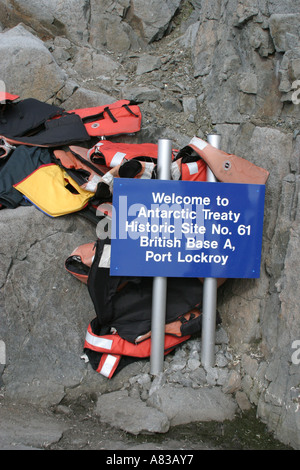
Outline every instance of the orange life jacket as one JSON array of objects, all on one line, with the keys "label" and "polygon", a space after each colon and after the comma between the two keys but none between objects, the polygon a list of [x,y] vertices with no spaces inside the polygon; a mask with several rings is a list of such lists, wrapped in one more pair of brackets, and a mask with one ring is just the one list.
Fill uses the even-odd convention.
[{"label": "orange life jacket", "polygon": [[120,100],[108,105],[98,106],[90,108],[85,108],[68,111],[68,113],[74,113],[80,116],[85,126],[87,133],[91,136],[97,137],[133,133],[138,132],[141,127],[141,120],[142,118],[141,111],[138,105],[131,101],[124,99],[125,100]]},{"label": "orange life jacket", "polygon": [[95,242],[87,243],[79,246],[75,248],[71,254],[65,261],[65,269],[76,278],[85,284],[87,284],[88,275],[94,258],[95,250]]},{"label": "orange life jacket", "polygon": [[107,140],[102,140],[95,144],[88,152],[88,157],[92,163],[104,164],[108,167],[112,168],[120,164],[125,161],[133,159],[144,160],[148,161],[153,160],[157,160],[158,148],[158,144],[148,143],[134,144],[111,142]]},{"label": "orange life jacket", "polygon": [[19,98],[19,95],[10,94],[10,93],[2,91],[0,91],[0,102],[13,101]]},{"label": "orange life jacket", "polygon": [[98,183],[102,181],[101,177],[110,169],[102,165],[93,165],[86,157],[87,151],[88,150],[80,147],[72,146],[69,151],[60,150],[54,150],[53,154],[55,158],[68,172],[78,183],[82,188],[88,191],[95,192],[97,188]]},{"label": "orange life jacket", "polygon": [[[85,352],[92,351],[99,353],[99,361],[95,368],[97,372],[106,377],[111,379],[117,368],[123,356],[138,358],[148,358],[151,354],[151,338],[146,339],[137,344],[134,344],[122,338],[117,334],[98,336],[92,330],[92,324],[89,324],[85,338],[84,347]],[[164,343],[164,353],[165,355],[172,351],[177,346],[190,338],[190,335],[178,337],[167,334],[166,333]]]},{"label": "orange life jacket", "polygon": [[217,179],[222,182],[250,184],[265,184],[269,176],[269,172],[263,168],[259,167],[247,160],[233,154],[229,154],[217,148],[197,137],[195,137],[190,141],[189,146],[203,159]]},{"label": "orange life jacket", "polygon": [[207,175],[207,166],[205,162],[200,158],[195,161],[186,161],[181,157],[172,163],[171,169],[172,179],[175,180],[180,180],[178,179],[189,181],[200,181],[205,182]]}]

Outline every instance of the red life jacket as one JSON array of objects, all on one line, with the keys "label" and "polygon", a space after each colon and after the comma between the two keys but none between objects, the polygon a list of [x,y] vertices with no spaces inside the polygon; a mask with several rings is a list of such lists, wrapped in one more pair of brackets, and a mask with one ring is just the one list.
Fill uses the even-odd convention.
[{"label": "red life jacket", "polygon": [[[95,146],[90,149],[77,146],[70,146],[69,151],[59,150],[54,151],[55,158],[60,161],[64,168],[77,171],[82,174],[83,178],[82,183],[78,182],[83,188],[95,192],[96,186],[102,179],[98,176],[104,176],[107,172],[111,172],[103,180],[109,185],[113,177],[151,178],[157,159],[158,145],[149,143],[139,144],[134,144],[118,143],[105,140],[98,142]],[[173,150],[173,157],[174,157],[176,150]]]},{"label": "red life jacket", "polygon": [[138,105],[133,102],[124,99],[111,104],[96,107],[71,110],[67,113],[74,113],[80,116],[84,124],[88,134],[95,137],[134,133],[139,131],[141,127],[141,120],[142,118],[141,111]]},{"label": "red life jacket", "polygon": [[99,164],[103,164],[111,168],[119,165],[125,161],[133,159],[148,161],[157,160],[158,148],[158,144],[148,143],[134,144],[111,142],[107,140],[102,140],[89,150],[87,155],[91,162]]},{"label": "red life jacket", "polygon": [[196,161],[191,159],[191,161],[187,161],[182,158],[180,158],[172,163],[171,171],[173,180],[180,180],[178,179],[189,181],[200,181],[205,182],[207,177],[207,166],[205,162],[200,158]]},{"label": "red life jacket", "polygon": [[0,91],[0,102],[13,101],[19,98],[19,95],[10,94],[10,93],[2,91]]}]

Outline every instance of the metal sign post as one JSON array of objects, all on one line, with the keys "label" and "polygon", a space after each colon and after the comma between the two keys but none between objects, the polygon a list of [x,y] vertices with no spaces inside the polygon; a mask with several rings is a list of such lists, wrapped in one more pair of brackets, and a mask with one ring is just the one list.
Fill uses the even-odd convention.
[{"label": "metal sign post", "polygon": [[[163,371],[164,353],[165,325],[166,310],[167,290],[167,278],[161,277],[155,277],[153,280],[152,305],[151,330],[151,346],[150,369],[150,374],[157,375]],[[157,163],[158,175],[158,179],[163,180],[169,180],[171,172],[172,144],[170,140],[164,139],[159,139],[158,144],[158,158]]]},{"label": "metal sign post", "polygon": [[[217,278],[205,278],[203,288],[203,301],[202,324],[202,335],[201,358],[202,366],[207,366],[214,367],[215,363],[215,338],[216,318],[217,296]],[[220,148],[220,144],[221,136],[218,134],[208,134],[208,143],[218,149]],[[207,182],[216,182],[216,178],[210,169],[207,167]]]}]

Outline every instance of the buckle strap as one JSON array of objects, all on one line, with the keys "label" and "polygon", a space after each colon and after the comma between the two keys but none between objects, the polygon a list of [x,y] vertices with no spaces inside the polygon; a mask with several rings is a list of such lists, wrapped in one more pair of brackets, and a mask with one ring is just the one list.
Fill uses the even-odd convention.
[{"label": "buckle strap", "polygon": [[16,147],[8,143],[4,137],[2,136],[0,136],[0,158],[3,158],[7,156],[11,153],[11,151],[15,149]]},{"label": "buckle strap", "polygon": [[107,113],[114,123],[118,122],[118,121],[114,116],[109,108],[110,107],[105,107],[104,110],[104,112],[108,112]]},{"label": "buckle strap", "polygon": [[128,105],[126,104],[124,104],[123,107],[130,113],[136,117],[138,117],[138,115],[132,111]]}]

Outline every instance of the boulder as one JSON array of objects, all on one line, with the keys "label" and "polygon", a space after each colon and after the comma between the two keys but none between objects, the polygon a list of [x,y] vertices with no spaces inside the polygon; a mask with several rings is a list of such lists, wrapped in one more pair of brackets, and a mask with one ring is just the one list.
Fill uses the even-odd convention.
[{"label": "boulder", "polygon": [[21,24],[9,30],[1,33],[0,46],[0,60],[1,78],[6,85],[7,91],[20,95],[23,98],[33,97],[33,89],[34,91],[34,97],[42,101],[48,101],[63,87],[66,79],[66,75],[57,64],[49,51],[41,40],[31,33]]},{"label": "boulder", "polygon": [[0,20],[7,26],[11,26],[21,21],[28,26],[34,29],[41,38],[45,39],[50,37],[61,36],[65,35],[74,42],[86,43],[88,39],[88,33],[87,24],[90,13],[90,9],[84,0],[69,0],[62,2],[59,0],[52,0],[51,4],[46,0],[33,0],[29,1],[25,0],[17,0],[13,2],[9,2],[1,0],[1,7]]},{"label": "boulder", "polygon": [[164,386],[152,393],[148,400],[148,404],[158,409],[168,417],[172,426],[194,422],[213,421],[221,422],[227,419],[233,419],[237,410],[236,403],[230,395],[224,394],[220,388],[216,387],[211,388],[207,387],[201,387],[197,389],[192,389],[188,387],[176,387]]},{"label": "boulder", "polygon": [[165,2],[161,2],[160,0],[150,0],[146,3],[142,0],[132,0],[130,8],[127,17],[132,27],[138,31],[139,35],[148,43],[161,39],[169,27],[172,19],[180,5],[180,0],[169,0]]},{"label": "boulder", "polygon": [[90,226],[86,220],[75,215],[68,216],[57,219],[49,217],[33,207],[20,207],[13,210],[7,209],[0,212],[0,233],[5,252],[0,258],[1,272],[0,311],[1,311],[0,336],[6,347],[6,365],[3,376],[8,396],[21,402],[27,402],[47,406],[60,401],[65,394],[66,387],[71,387],[81,382],[85,373],[86,366],[81,359],[86,328],[94,315],[93,307],[86,286],[68,274],[64,267],[64,261],[76,247],[88,239],[95,240],[95,228]]},{"label": "boulder", "polygon": [[107,424],[135,435],[142,433],[166,433],[169,429],[169,421],[166,415],[158,410],[149,406],[142,400],[128,396],[128,391],[122,390],[98,396],[95,412],[99,417],[101,422]]}]

